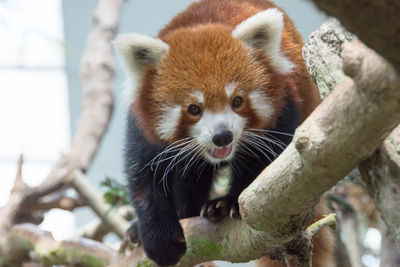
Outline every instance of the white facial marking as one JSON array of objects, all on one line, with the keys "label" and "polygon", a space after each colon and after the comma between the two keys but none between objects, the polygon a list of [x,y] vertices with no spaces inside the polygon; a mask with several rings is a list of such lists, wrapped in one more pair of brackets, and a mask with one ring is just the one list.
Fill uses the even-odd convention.
[{"label": "white facial marking", "polygon": [[204,95],[202,91],[198,90],[195,91],[190,95],[195,98],[196,98],[198,102],[204,104]]},{"label": "white facial marking", "polygon": [[175,133],[181,117],[181,107],[177,105],[176,106],[170,107],[166,107],[162,114],[158,124],[156,126],[156,130],[158,134],[161,139],[165,140],[169,139],[173,137]]},{"label": "white facial marking", "polygon": [[281,73],[285,74],[291,72],[295,65],[281,53],[280,48],[282,36],[282,32],[284,25],[284,20],[282,12],[275,8],[271,8],[261,12],[243,21],[236,27],[232,33],[232,36],[242,41],[247,45],[253,48],[262,49],[264,53],[271,61],[274,68]]},{"label": "white facial marking", "polygon": [[254,109],[258,116],[263,122],[267,122],[273,114],[273,105],[271,101],[266,94],[266,93],[260,90],[255,90],[249,94],[249,98],[251,103],[251,107]]},{"label": "white facial marking", "polygon": [[236,84],[234,83],[229,83],[225,86],[225,90],[228,97],[229,98],[231,97],[236,87]]},{"label": "white facial marking", "polygon": [[[190,133],[197,141],[202,147],[206,148],[204,155],[210,162],[214,163],[218,163],[224,160],[229,160],[232,158],[234,150],[241,136],[246,119],[240,116],[236,113],[229,107],[222,112],[218,113],[213,113],[206,110],[203,113],[202,117],[192,128]],[[231,131],[233,134],[232,148],[231,153],[227,157],[223,159],[215,158],[209,153],[211,149],[216,148],[216,147],[212,141],[213,136],[219,131],[224,129]]]}]

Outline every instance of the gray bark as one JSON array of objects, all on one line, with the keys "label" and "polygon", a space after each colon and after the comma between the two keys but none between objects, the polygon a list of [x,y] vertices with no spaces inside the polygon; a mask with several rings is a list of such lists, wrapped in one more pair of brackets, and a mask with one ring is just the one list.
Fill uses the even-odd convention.
[{"label": "gray bark", "polygon": [[360,38],[363,42],[385,58],[399,71],[400,69],[400,55],[399,51],[400,43],[399,33],[400,29],[399,10],[400,12],[400,1],[396,0],[338,0],[334,1],[330,0],[312,0],[317,6],[331,16],[337,17],[346,28]]}]

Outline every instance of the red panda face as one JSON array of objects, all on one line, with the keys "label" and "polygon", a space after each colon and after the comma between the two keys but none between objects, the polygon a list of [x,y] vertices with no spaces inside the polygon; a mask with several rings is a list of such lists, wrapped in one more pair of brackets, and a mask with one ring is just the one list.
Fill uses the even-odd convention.
[{"label": "red panda face", "polygon": [[169,52],[163,59],[154,77],[154,90],[150,101],[158,103],[155,131],[161,139],[169,143],[188,137],[192,137],[203,155],[212,162],[217,162],[230,159],[243,136],[243,129],[248,128],[264,128],[271,124],[275,115],[274,103],[276,98],[276,88],[272,88],[271,71],[261,64],[260,60],[266,60],[256,56],[238,40],[232,37],[230,29],[222,26],[209,25],[207,26],[178,30],[165,37],[165,41],[169,44]]},{"label": "red panda face", "polygon": [[[240,29],[244,25],[239,25],[234,31],[226,26],[212,24],[176,30],[163,37],[163,41],[148,37],[140,37],[138,49],[131,49],[120,44],[119,49],[124,56],[136,57],[137,61],[127,61],[128,66],[135,72],[141,81],[132,109],[142,130],[149,141],[171,144],[180,142],[190,149],[200,154],[213,163],[230,160],[233,156],[239,144],[246,138],[245,134],[248,129],[264,129],[274,125],[284,93],[281,87],[283,75],[274,63],[279,55],[279,42],[277,53],[272,60],[262,49],[257,49],[260,43],[277,38],[255,30],[259,25],[251,21],[250,28]],[[290,64],[282,60],[286,65],[280,68],[290,68]],[[277,45],[268,44],[273,51]]]}]

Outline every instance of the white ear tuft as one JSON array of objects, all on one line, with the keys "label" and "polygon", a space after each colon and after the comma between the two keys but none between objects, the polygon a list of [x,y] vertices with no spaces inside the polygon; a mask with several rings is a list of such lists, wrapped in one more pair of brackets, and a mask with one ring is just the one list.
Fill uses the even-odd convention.
[{"label": "white ear tuft", "polygon": [[[159,64],[162,59],[169,50],[169,46],[161,40],[156,38],[151,37],[139,34],[120,34],[117,38],[113,43],[117,51],[120,55],[128,69],[129,79],[136,78],[136,82],[140,82],[141,78],[143,77],[144,71],[147,66]],[[134,97],[136,94],[135,90],[132,92],[132,88],[128,89],[133,93]]]},{"label": "white ear tuft", "polygon": [[246,45],[256,49],[261,49],[268,58],[270,58],[274,68],[281,73],[289,73],[295,65],[291,61],[281,54],[280,47],[282,36],[282,32],[284,24],[284,20],[282,12],[275,8],[271,8],[256,14],[240,23],[232,32],[232,36],[244,42]]},{"label": "white ear tuft", "polygon": [[143,35],[137,34],[123,34],[118,36],[114,43],[117,50],[132,71],[143,71],[146,66],[158,64],[161,60],[163,56],[167,53],[169,48],[168,45],[159,39]]}]

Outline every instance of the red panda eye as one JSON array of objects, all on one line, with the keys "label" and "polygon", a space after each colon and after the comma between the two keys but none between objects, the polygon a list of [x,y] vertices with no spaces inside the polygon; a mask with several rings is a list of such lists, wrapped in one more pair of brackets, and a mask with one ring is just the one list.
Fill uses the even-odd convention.
[{"label": "red panda eye", "polygon": [[201,114],[201,110],[199,106],[197,105],[192,104],[188,107],[188,111],[191,115],[196,116],[197,116]]},{"label": "red panda eye", "polygon": [[235,96],[232,101],[232,107],[235,108],[240,108],[242,106],[243,102],[243,98],[239,96]]}]

